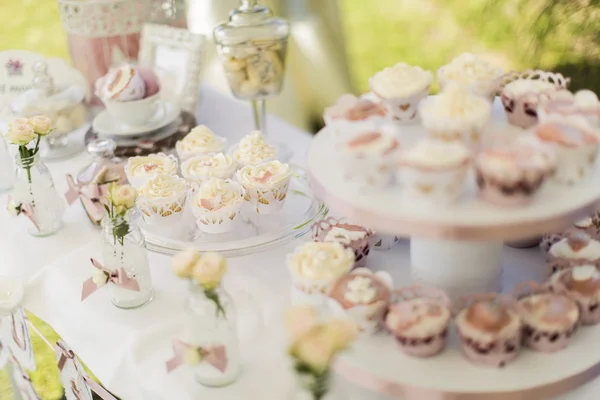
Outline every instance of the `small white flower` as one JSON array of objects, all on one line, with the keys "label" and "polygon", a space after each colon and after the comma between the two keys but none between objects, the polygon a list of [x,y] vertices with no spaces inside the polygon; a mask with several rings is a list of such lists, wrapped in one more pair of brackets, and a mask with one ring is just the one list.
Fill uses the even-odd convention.
[{"label": "small white flower", "polygon": [[10,216],[18,216],[20,213],[21,204],[18,203],[13,200],[11,200],[8,204],[8,211]]},{"label": "small white flower", "polygon": [[94,283],[95,283],[97,287],[101,287],[105,285],[108,281],[109,278],[105,271],[99,270],[97,270],[94,274],[92,279]]}]

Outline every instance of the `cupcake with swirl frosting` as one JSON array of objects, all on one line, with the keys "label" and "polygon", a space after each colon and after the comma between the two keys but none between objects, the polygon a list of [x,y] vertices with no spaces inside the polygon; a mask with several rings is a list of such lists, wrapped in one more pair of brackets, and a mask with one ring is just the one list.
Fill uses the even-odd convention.
[{"label": "cupcake with swirl frosting", "polygon": [[240,217],[241,208],[244,201],[244,192],[242,187],[238,183],[228,179],[225,180],[216,178],[212,178],[202,183],[198,189],[191,196],[191,207],[198,226],[201,231],[208,233],[225,233],[234,230],[236,224]]},{"label": "cupcake with swirl frosting", "polygon": [[286,198],[292,171],[289,165],[278,161],[272,161],[261,164],[245,166],[236,173],[236,179],[243,187],[246,193],[245,198],[259,214],[269,214],[277,212],[281,210],[284,204]]},{"label": "cupcake with swirl frosting", "polygon": [[350,271],[354,265],[354,252],[339,243],[333,242],[310,242],[299,245],[294,252],[287,257],[287,265],[291,275],[294,289],[293,298],[295,303],[321,303],[335,281]]},{"label": "cupcake with swirl frosting", "polygon": [[191,157],[182,163],[181,170],[182,176],[190,182],[201,183],[212,178],[227,179],[232,178],[237,168],[237,164],[231,155],[222,153],[217,153],[212,155],[203,155]]},{"label": "cupcake with swirl frosting", "polygon": [[158,153],[145,156],[130,157],[125,168],[125,172],[128,180],[131,185],[138,189],[149,180],[159,175],[177,175],[178,161],[174,156],[168,156],[163,153]]},{"label": "cupcake with swirl frosting", "polygon": [[276,159],[277,154],[277,148],[268,142],[263,134],[259,131],[254,131],[240,140],[240,141],[231,151],[234,160],[241,166],[255,165]]},{"label": "cupcake with swirl frosting", "polygon": [[208,127],[201,125],[194,128],[182,139],[176,143],[176,150],[178,155],[181,160],[186,160],[191,157],[201,155],[209,155],[223,151],[226,145],[226,139],[215,135]]},{"label": "cupcake with swirl frosting", "polygon": [[385,107],[379,102],[366,98],[359,98],[353,95],[345,94],[340,97],[335,104],[325,109],[323,117],[327,127],[331,129],[336,136],[343,137],[352,137],[358,134],[372,131],[390,119],[389,114]]},{"label": "cupcake with swirl frosting", "polygon": [[577,266],[571,269],[561,271],[553,275],[551,279],[551,284],[556,292],[563,293],[576,301],[579,306],[581,314],[581,322],[585,325],[595,325],[600,323],[600,273],[596,267],[592,264]]},{"label": "cupcake with swirl frosting", "polygon": [[475,94],[486,98],[493,102],[502,79],[504,73],[502,69],[492,65],[475,54],[469,53],[464,53],[455,58],[448,64],[440,68],[437,72],[438,81],[442,90],[449,84],[453,83],[464,87],[471,92]]},{"label": "cupcake with swirl frosting", "polygon": [[182,178],[175,175],[158,175],[145,182],[138,191],[138,197],[136,203],[137,207],[146,223],[152,225],[172,224],[178,222],[183,214],[188,188],[187,182]]},{"label": "cupcake with swirl frosting", "polygon": [[419,107],[419,112],[425,128],[431,137],[445,141],[460,141],[472,149],[478,149],[483,137],[484,130],[491,118],[491,104],[486,98],[473,94],[463,87],[453,83],[447,85],[444,91],[438,95],[424,100]]}]

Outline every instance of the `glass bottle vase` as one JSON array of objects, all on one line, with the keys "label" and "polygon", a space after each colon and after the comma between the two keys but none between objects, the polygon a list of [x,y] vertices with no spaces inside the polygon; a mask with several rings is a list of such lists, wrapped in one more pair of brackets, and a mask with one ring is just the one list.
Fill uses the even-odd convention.
[{"label": "glass bottle vase", "polygon": [[[150,302],[153,296],[152,283],[145,240],[138,226],[131,221],[131,212],[123,216],[119,216],[114,219],[105,216],[102,222],[103,256],[104,267],[112,271],[117,271],[123,268],[128,277],[136,279],[141,291],[135,291],[122,288],[113,283],[109,285],[113,304],[117,307],[125,309],[138,308]],[[116,233],[127,232],[122,238]]]},{"label": "glass bottle vase", "polygon": [[206,362],[202,362],[192,367],[195,379],[203,385],[211,387],[222,387],[233,383],[238,377],[241,371],[241,364],[236,326],[236,311],[232,299],[226,291],[219,287],[212,291],[218,297],[221,310],[216,304],[213,296],[207,297],[203,288],[192,282],[190,295],[186,303],[186,333],[189,344],[205,348],[224,346],[227,364],[223,372]]},{"label": "glass bottle vase", "polygon": [[15,158],[16,169],[14,189],[12,193],[12,198],[17,204],[30,205],[33,213],[31,217],[32,221],[29,226],[28,231],[32,236],[42,237],[50,235],[58,231],[62,226],[62,217],[66,209],[65,202],[55,189],[53,180],[49,171],[43,162],[39,159],[38,155],[22,158],[18,154]]}]

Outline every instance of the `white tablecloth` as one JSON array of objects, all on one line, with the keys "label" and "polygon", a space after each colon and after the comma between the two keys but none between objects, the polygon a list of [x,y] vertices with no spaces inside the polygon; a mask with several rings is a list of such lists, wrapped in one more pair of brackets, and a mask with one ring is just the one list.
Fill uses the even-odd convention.
[{"label": "white tablecloth", "polygon": [[[125,311],[113,307],[105,290],[95,294],[83,303],[79,302],[81,284],[92,272],[89,257],[100,257],[100,237],[98,229],[92,226],[80,205],[75,203],[64,216],[65,227],[57,234],[46,238],[33,238],[26,233],[27,218],[10,218],[6,212],[0,212],[2,235],[0,242],[0,273],[18,275],[28,283],[25,307],[53,327],[73,349],[108,389],[126,400],[174,399],[269,400],[287,399],[291,378],[285,356],[284,343],[279,320],[282,311],[288,303],[290,282],[285,267],[285,255],[298,244],[293,243],[262,253],[229,260],[229,274],[226,285],[241,304],[240,328],[243,338],[244,373],[234,385],[220,389],[208,389],[194,383],[185,371],[176,371],[167,378],[160,371],[165,356],[160,349],[173,338],[168,336],[176,331],[182,318],[183,305],[187,292],[185,284],[171,273],[169,257],[151,253],[149,258],[154,284],[155,297],[150,304],[140,309]],[[247,104],[239,103],[204,86],[198,120],[219,134],[235,140],[248,133],[253,125]],[[296,151],[293,161],[302,165],[311,136],[272,116],[269,121],[269,132],[277,140],[286,143]],[[398,285],[406,276],[408,265],[408,245],[402,244],[391,251],[370,255],[370,265],[377,269],[393,264]],[[507,250],[506,261],[511,267],[504,276],[508,283],[540,276],[542,270],[522,268],[537,256],[534,252]],[[66,190],[65,173],[75,173],[90,161],[84,154],[66,161],[47,163],[60,193]],[[596,398],[600,385],[598,380],[560,398],[566,400],[590,400]],[[361,389],[346,389],[345,399],[380,398]],[[340,379],[336,385],[349,387]],[[140,392],[140,382],[146,389],[146,393]],[[7,199],[1,196],[0,205]]]}]

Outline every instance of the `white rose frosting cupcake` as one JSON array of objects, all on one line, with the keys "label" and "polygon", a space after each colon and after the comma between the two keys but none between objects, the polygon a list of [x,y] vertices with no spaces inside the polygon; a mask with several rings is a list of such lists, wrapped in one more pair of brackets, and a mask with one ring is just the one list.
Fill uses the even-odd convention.
[{"label": "white rose frosting cupcake", "polygon": [[446,141],[461,141],[472,149],[477,149],[481,141],[486,126],[491,118],[491,103],[485,98],[474,94],[457,84],[448,84],[445,91],[437,96],[424,100],[418,108],[425,127],[431,137]]},{"label": "white rose frosting cupcake", "polygon": [[187,180],[191,182],[201,183],[212,178],[227,179],[232,178],[237,168],[237,164],[231,155],[222,153],[216,153],[218,154],[195,156],[184,161],[181,167],[182,176]]},{"label": "white rose frosting cupcake", "polygon": [[136,204],[143,217],[144,221],[150,225],[171,224],[179,221],[183,214],[188,188],[187,182],[182,178],[175,175],[158,175],[145,182],[138,191],[138,197]]},{"label": "white rose frosting cupcake", "polygon": [[354,267],[355,256],[353,251],[336,242],[308,242],[297,247],[293,254],[288,255],[287,264],[292,277],[293,285],[295,289],[293,298],[295,302],[307,302],[311,303],[323,301],[323,295],[329,291],[333,283],[342,276],[348,273]]},{"label": "white rose frosting cupcake", "polygon": [[390,119],[390,114],[379,100],[374,101],[366,98],[359,98],[353,95],[347,94],[340,97],[334,105],[325,109],[324,116],[324,120],[327,126],[331,128],[334,134],[342,138],[351,137],[359,134],[373,131]]},{"label": "white rose frosting cupcake", "polygon": [[462,86],[466,89],[475,94],[486,98],[492,102],[495,97],[504,73],[502,69],[493,66],[489,63],[476,55],[471,53],[464,53],[454,59],[448,64],[440,68],[437,72],[438,81],[441,89],[444,90],[448,84],[453,83]]},{"label": "white rose frosting cupcake", "polygon": [[236,179],[243,187],[246,193],[245,199],[251,203],[258,214],[268,214],[276,212],[282,209],[286,198],[292,171],[289,165],[276,161],[271,161],[262,164],[245,166],[236,173]]},{"label": "white rose frosting cupcake", "polygon": [[408,200],[423,201],[428,204],[448,204],[456,201],[461,195],[470,160],[470,153],[467,147],[459,142],[443,142],[425,138],[403,154],[397,172],[397,179],[403,186],[403,191]]},{"label": "white rose frosting cupcake", "polygon": [[431,83],[433,82],[433,75],[430,71],[426,71],[417,66],[411,66],[405,63],[399,63],[392,67],[382,70],[369,79],[369,84],[372,92],[380,98],[395,120],[406,122],[415,120],[417,117],[417,108],[421,100],[427,97]]},{"label": "white rose frosting cupcake", "polygon": [[129,158],[126,166],[125,167],[125,172],[128,180],[131,185],[138,189],[147,181],[159,175],[176,175],[177,173],[178,163],[176,158],[172,156],[168,156],[163,153],[159,153],[146,156],[138,156]]},{"label": "white rose frosting cupcake", "polygon": [[224,150],[226,145],[226,139],[215,135],[208,127],[201,125],[194,128],[182,139],[176,143],[176,150],[178,155],[181,160],[185,160],[193,156],[200,155],[208,155],[220,152]]},{"label": "white rose frosting cupcake", "polygon": [[241,166],[254,165],[273,160],[277,155],[277,148],[268,142],[264,136],[260,131],[254,131],[240,140],[240,141],[232,150],[232,155],[235,161]]},{"label": "white rose frosting cupcake", "polygon": [[600,273],[594,265],[581,265],[567,270],[561,271],[553,275],[551,279],[551,284],[556,292],[563,293],[576,301],[580,309],[581,315],[581,322],[585,325],[595,325],[600,323]]},{"label": "white rose frosting cupcake", "polygon": [[243,189],[238,183],[228,179],[225,180],[216,178],[212,178],[202,184],[191,196],[191,207],[198,226],[201,231],[208,233],[225,233],[233,230],[239,218],[240,212],[244,199],[244,194]]}]

